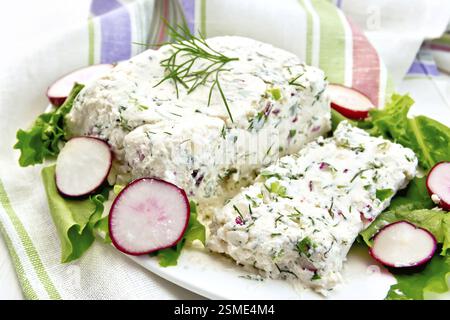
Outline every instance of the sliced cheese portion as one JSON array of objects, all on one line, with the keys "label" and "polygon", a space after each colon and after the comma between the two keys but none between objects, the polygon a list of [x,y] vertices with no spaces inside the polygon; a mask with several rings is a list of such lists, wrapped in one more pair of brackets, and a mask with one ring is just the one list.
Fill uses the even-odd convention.
[{"label": "sliced cheese portion", "polygon": [[370,136],[364,131],[353,127],[346,122],[342,122],[335,132],[333,137],[326,139],[321,138],[309,144],[297,154],[283,157],[278,161],[261,172],[256,183],[244,189],[227,203],[223,209],[217,209],[211,228],[212,235],[208,245],[212,250],[229,255],[238,263],[263,270],[269,276],[275,278],[286,278],[325,293],[339,283],[341,276],[341,271],[349,249],[360,232],[388,206],[392,197],[400,189],[404,188],[415,175],[417,166],[417,159],[412,150],[384,139]]}]

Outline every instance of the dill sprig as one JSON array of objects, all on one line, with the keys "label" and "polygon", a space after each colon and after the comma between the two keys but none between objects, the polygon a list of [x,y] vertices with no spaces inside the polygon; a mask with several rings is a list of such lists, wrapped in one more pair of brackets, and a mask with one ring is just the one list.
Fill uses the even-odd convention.
[{"label": "dill sprig", "polygon": [[297,82],[297,80],[305,74],[302,73],[297,76],[291,79],[288,83],[289,85],[298,86],[304,89],[305,87],[305,86]]},{"label": "dill sprig", "polygon": [[[213,88],[217,87],[229,115],[231,121],[234,122],[227,100],[219,81],[219,72],[227,70],[223,67],[229,62],[238,60],[238,58],[230,58],[210,47],[203,36],[204,35],[194,36],[186,26],[180,26],[174,27],[165,22],[168,29],[168,33],[170,37],[174,42],[169,44],[173,50],[172,54],[167,58],[160,62],[161,66],[165,68],[166,74],[162,80],[155,85],[155,87],[168,80],[172,80],[175,86],[177,97],[179,96],[179,85],[183,86],[187,91],[188,95],[201,85],[204,85],[210,79],[212,79],[212,84],[209,91],[208,100],[208,106],[210,105]],[[192,68],[196,62],[205,62],[200,69]]]}]

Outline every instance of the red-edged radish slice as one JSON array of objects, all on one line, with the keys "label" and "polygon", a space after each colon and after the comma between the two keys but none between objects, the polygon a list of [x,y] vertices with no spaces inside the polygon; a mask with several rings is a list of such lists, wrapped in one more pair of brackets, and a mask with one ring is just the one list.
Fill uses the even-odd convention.
[{"label": "red-edged radish slice", "polygon": [[109,215],[109,228],[112,241],[115,247],[126,254],[135,255],[147,254],[155,251],[173,246],[180,241],[187,227],[190,215],[190,207],[185,191],[168,182],[153,178],[141,178],[130,183],[117,196],[111,207]]},{"label": "red-edged radish slice", "polygon": [[432,200],[443,209],[449,211],[450,209],[450,162],[440,162],[435,165],[430,171],[427,178],[426,184],[427,188]]},{"label": "red-edged radish slice", "polygon": [[56,185],[60,193],[68,197],[79,197],[93,193],[97,188],[101,186],[108,176],[112,162],[112,154],[108,145],[105,141],[92,137],[76,137],[69,140],[64,146],[58,156],[56,163],[56,169],[55,173],[56,179]]},{"label": "red-edged radish slice", "polygon": [[110,64],[98,64],[79,69],[72,72],[62,77],[53,83],[47,90],[47,96],[51,104],[57,107],[61,106],[64,102],[71,91],[75,83],[82,83],[84,84],[93,79],[98,78],[103,75],[107,73],[114,66]]},{"label": "red-edged radish slice", "polygon": [[369,98],[357,90],[340,85],[334,84],[329,84],[327,91],[331,101],[331,107],[346,117],[352,119],[363,119],[367,117],[369,110],[375,108],[375,107],[369,99]]},{"label": "red-edged radish slice", "polygon": [[428,231],[405,221],[400,221],[388,225],[384,227],[375,235],[373,245],[369,250],[370,255],[385,266],[396,268],[406,268],[419,266],[425,264],[431,259],[435,252],[437,247],[437,242],[434,236]]}]

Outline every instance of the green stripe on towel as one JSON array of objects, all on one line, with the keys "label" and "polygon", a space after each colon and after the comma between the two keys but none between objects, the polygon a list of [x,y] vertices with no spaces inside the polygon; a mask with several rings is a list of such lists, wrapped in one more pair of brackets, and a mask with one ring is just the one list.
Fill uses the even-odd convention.
[{"label": "green stripe on towel", "polygon": [[341,19],[338,14],[337,9],[333,4],[323,1],[311,0],[312,4],[317,13],[320,18],[320,21],[325,23],[320,23],[320,47],[319,64],[320,68],[324,70],[328,78],[331,83],[339,83],[343,84],[345,80],[345,31]]},{"label": "green stripe on towel", "polygon": [[26,299],[38,300],[38,296],[31,285],[27,277],[24,269],[20,259],[17,254],[13,244],[9,236],[2,223],[0,221],[0,231],[3,235],[14,266],[20,283],[22,288],[22,292],[24,293]]},{"label": "green stripe on towel", "polygon": [[89,17],[88,20],[88,35],[89,39],[88,58],[88,63],[89,65],[93,65],[95,63],[94,48],[95,42],[94,23],[92,17]]},{"label": "green stripe on towel", "polygon": [[38,253],[32,242],[32,241],[25,228],[15,212],[12,206],[8,196],[3,185],[2,181],[0,179],[0,201],[12,224],[19,237],[26,254],[28,257],[38,277],[46,291],[50,299],[61,299],[61,297],[46,271],[44,266]]},{"label": "green stripe on towel", "polygon": [[207,36],[206,33],[206,0],[201,0],[200,17],[200,30],[201,34],[205,37]]},{"label": "green stripe on towel", "polygon": [[305,62],[309,65],[313,64],[312,63],[313,49],[313,19],[312,15],[305,5],[305,0],[298,0],[298,3],[301,5],[305,12],[307,19],[306,26],[307,24],[306,43],[306,60]]}]

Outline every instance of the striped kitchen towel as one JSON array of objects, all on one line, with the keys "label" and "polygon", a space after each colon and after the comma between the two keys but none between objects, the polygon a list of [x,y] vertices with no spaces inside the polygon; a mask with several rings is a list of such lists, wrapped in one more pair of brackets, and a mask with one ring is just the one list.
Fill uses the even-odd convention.
[{"label": "striped kitchen towel", "polygon": [[[370,16],[378,29],[366,29],[363,17],[371,4],[377,4],[375,0],[360,1],[292,0],[275,1],[260,0],[66,0],[62,7],[59,0],[46,0],[46,5],[34,12],[49,30],[40,30],[38,45],[30,47],[0,67],[0,78],[9,85],[1,87],[0,102],[2,137],[0,148],[0,231],[7,245],[25,296],[30,299],[89,299],[190,298],[197,297],[147,272],[110,246],[96,242],[82,258],[68,264],[61,264],[59,241],[56,230],[52,222],[41,180],[39,167],[21,168],[17,164],[18,154],[12,150],[17,130],[26,126],[47,107],[44,93],[47,85],[63,74],[77,68],[96,63],[108,63],[127,59],[143,50],[143,46],[134,43],[145,43],[152,45],[168,40],[163,18],[171,24],[186,23],[193,32],[201,31],[205,36],[228,35],[242,35],[268,42],[296,53],[308,63],[322,68],[330,81],[354,87],[367,94],[375,105],[383,105],[387,95],[394,88],[390,79],[403,79],[426,34],[414,34],[422,20],[415,16],[403,15],[410,5],[402,1],[393,11],[386,2],[379,5],[379,15]],[[389,17],[402,15],[401,24],[408,36],[403,37],[395,23],[384,23],[385,14]],[[402,48],[400,68],[396,66],[400,55],[393,50],[392,39]],[[26,19],[20,21],[22,28],[28,32],[35,28]],[[59,16],[72,19],[58,19],[58,25],[52,25],[55,7]],[[424,0],[415,0],[419,4],[432,10],[435,6]],[[19,4],[16,12],[10,14],[21,15]]]}]

